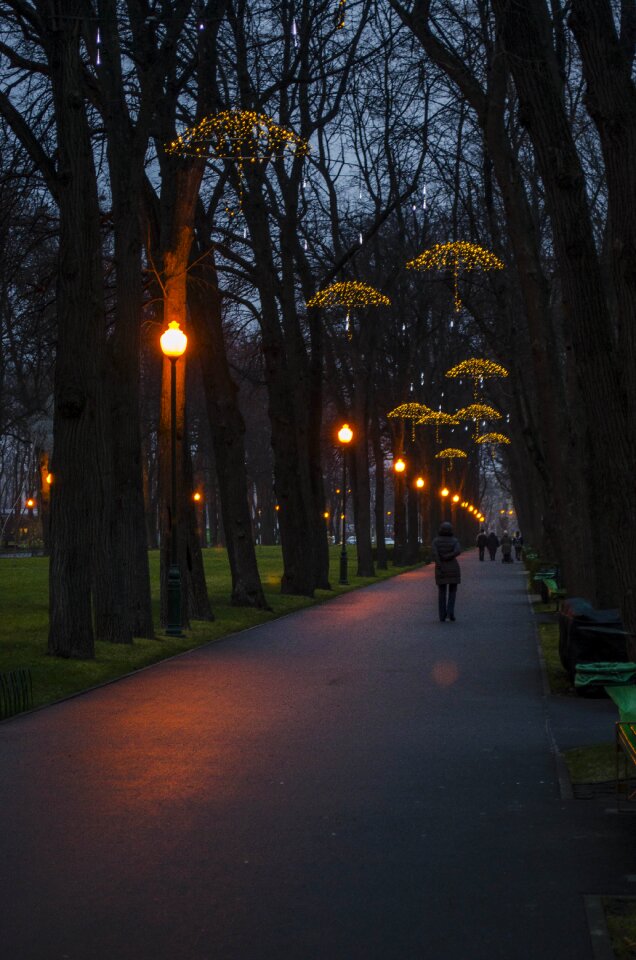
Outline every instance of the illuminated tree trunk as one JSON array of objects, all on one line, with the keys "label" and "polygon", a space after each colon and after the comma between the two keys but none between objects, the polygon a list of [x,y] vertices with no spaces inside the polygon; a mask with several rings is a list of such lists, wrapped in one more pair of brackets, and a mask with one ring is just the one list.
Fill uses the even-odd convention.
[{"label": "illuminated tree trunk", "polygon": [[[163,362],[159,439],[160,551],[160,574],[161,618],[163,626],[167,623],[168,607],[167,597],[171,542],[175,529],[177,538],[177,556],[181,577],[182,625],[187,626],[189,622],[188,598],[191,594],[189,583],[190,572],[188,561],[192,564],[195,558],[188,554],[188,535],[186,503],[192,492],[188,487],[184,466],[185,420],[185,375],[188,350],[176,363],[176,415],[177,517],[170,517],[171,482],[171,461],[170,442],[171,422],[170,399],[170,363],[165,357]],[[187,280],[193,236],[194,213],[203,169],[202,162],[181,161],[179,166],[173,160],[165,164],[162,182],[161,211],[161,249],[164,329],[173,321],[178,322],[182,330],[186,328],[187,304]]]}]

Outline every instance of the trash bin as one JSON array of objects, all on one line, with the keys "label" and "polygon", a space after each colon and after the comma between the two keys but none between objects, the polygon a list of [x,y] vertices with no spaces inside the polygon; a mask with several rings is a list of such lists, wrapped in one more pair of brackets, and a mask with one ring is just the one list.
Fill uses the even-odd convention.
[{"label": "trash bin", "polygon": [[574,684],[577,663],[612,662],[627,662],[627,632],[624,630],[619,609],[596,610],[585,598],[565,598],[561,604],[559,616],[559,652],[561,663]]}]

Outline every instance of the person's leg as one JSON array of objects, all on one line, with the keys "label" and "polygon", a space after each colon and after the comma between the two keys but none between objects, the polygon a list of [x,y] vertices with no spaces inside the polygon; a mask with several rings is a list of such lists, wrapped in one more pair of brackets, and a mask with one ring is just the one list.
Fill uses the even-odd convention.
[{"label": "person's leg", "polygon": [[456,595],[457,591],[457,584],[450,584],[448,590],[448,599],[447,612],[449,617],[451,621],[455,620],[454,612],[455,608]]},{"label": "person's leg", "polygon": [[438,587],[438,601],[439,617],[441,621],[445,621],[447,614],[447,603],[446,596],[447,586],[440,584]]},{"label": "person's leg", "polygon": [[479,560],[482,561],[484,560],[484,547],[479,547]]}]

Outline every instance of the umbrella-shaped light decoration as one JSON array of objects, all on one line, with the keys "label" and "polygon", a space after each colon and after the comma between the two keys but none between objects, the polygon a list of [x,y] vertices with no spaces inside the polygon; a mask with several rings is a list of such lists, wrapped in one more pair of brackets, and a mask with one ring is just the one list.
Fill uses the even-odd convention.
[{"label": "umbrella-shaped light decoration", "polygon": [[502,414],[490,405],[478,403],[474,403],[455,412],[455,417],[459,420],[472,420],[474,423],[474,440],[478,441],[478,427],[477,425],[479,420],[498,420],[502,419]]},{"label": "umbrella-shaped light decoration", "polygon": [[436,443],[440,443],[439,436],[439,426],[454,426],[459,424],[459,420],[456,415],[446,413],[440,410],[436,411],[432,410],[425,414],[416,421],[418,425],[434,424],[436,429]]},{"label": "umbrella-shaped light decoration", "polygon": [[409,402],[401,404],[387,413],[387,418],[397,418],[411,421],[411,431],[412,439],[415,440],[415,423],[420,421],[420,417],[433,412],[426,405],[415,402]]},{"label": "umbrella-shaped light decoration", "polygon": [[343,307],[347,310],[345,324],[345,328],[348,338],[351,339],[350,316],[352,308],[359,308],[389,306],[391,302],[389,298],[370,285],[357,281],[344,281],[335,283],[315,294],[306,304],[307,308],[313,308],[320,307],[324,308]]},{"label": "umbrella-shaped light decoration", "polygon": [[454,459],[466,459],[468,455],[466,452],[458,448],[449,447],[438,452],[435,456],[436,459],[449,460],[449,470],[452,470]]},{"label": "umbrella-shaped light decoration", "polygon": [[476,244],[466,241],[457,241],[449,243],[434,245],[406,264],[406,268],[422,270],[452,268],[453,274],[455,312],[459,312],[462,306],[458,288],[460,268],[471,270],[479,267],[484,270],[503,269],[504,263],[490,251]]},{"label": "umbrella-shaped light decoration", "polygon": [[511,442],[509,438],[502,434],[497,432],[491,432],[484,434],[476,439],[476,443],[486,445],[509,445]]},{"label": "umbrella-shaped light decoration", "polygon": [[477,358],[470,358],[459,363],[447,371],[445,376],[449,378],[458,378],[467,377],[473,380],[473,396],[475,401],[477,400],[478,390],[478,383],[487,378],[508,377],[508,371],[502,366],[490,360]]},{"label": "umbrella-shaped light decoration", "polygon": [[[303,157],[309,153],[309,143],[294,132],[278,125],[269,116],[249,110],[228,110],[204,118],[197,124],[187,129],[174,140],[164,146],[168,155],[204,157],[210,153],[220,159],[233,161],[237,164],[238,180],[239,211],[242,207],[244,194],[244,173],[246,164],[261,162],[286,156]],[[226,206],[226,212],[234,217],[234,211]]]}]

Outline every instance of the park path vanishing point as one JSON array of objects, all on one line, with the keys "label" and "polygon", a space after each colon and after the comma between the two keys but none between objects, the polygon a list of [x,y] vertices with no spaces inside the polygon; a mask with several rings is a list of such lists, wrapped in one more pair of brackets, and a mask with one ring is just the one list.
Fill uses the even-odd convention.
[{"label": "park path vanishing point", "polygon": [[[456,623],[438,623],[432,567],[423,568],[195,650],[103,688],[0,725],[0,796],[2,823],[0,954],[12,960],[535,960],[591,960],[593,955],[585,908],[585,895],[634,893],[634,819],[614,813],[609,803],[561,799],[552,742],[549,699],[543,693],[535,630],[520,564],[480,563],[472,553],[463,557]],[[612,739],[612,710],[590,705],[605,740]]]}]

